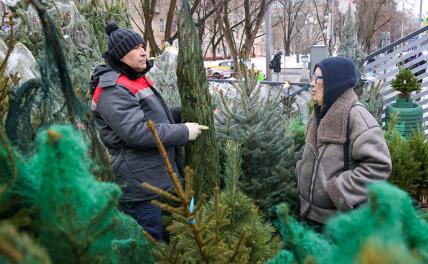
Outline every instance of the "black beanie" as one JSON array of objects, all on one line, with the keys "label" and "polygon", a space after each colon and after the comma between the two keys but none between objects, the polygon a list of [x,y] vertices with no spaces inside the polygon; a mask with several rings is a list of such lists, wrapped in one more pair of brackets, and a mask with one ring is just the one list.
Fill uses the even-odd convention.
[{"label": "black beanie", "polygon": [[107,52],[111,56],[117,59],[121,59],[125,55],[133,48],[140,44],[145,44],[144,40],[141,35],[131,30],[127,29],[120,29],[116,23],[113,21],[106,26],[106,32],[108,36],[108,48]]},{"label": "black beanie", "polygon": [[347,90],[354,87],[357,81],[356,69],[353,60],[345,57],[338,56],[334,57],[325,58],[315,65],[314,70],[319,67],[322,73],[323,77],[324,88],[323,103],[323,108],[318,117],[320,119],[323,117],[330,107],[336,100],[340,96]]}]

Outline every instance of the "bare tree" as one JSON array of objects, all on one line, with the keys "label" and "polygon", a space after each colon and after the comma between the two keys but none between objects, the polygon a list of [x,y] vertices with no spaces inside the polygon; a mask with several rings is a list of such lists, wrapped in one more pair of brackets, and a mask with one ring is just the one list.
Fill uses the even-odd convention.
[{"label": "bare tree", "polygon": [[362,49],[366,52],[370,52],[372,47],[374,35],[384,26],[388,24],[392,20],[391,11],[395,11],[396,7],[396,4],[394,0],[356,0],[359,21],[360,25],[358,33],[359,40],[362,46]]},{"label": "bare tree", "polygon": [[286,56],[289,56],[291,52],[291,42],[300,31],[301,28],[297,28],[296,26],[299,15],[303,15],[301,13],[304,2],[303,0],[282,0],[277,2],[279,2],[281,6],[282,16],[283,19],[279,19],[282,26],[284,34],[283,36],[283,40]]},{"label": "bare tree", "polygon": [[320,1],[318,0],[312,0],[313,6],[314,6],[314,10],[313,14],[316,20],[320,30],[321,34],[319,34],[319,35],[324,43],[324,45],[328,46],[328,49],[331,56],[332,53],[332,48],[334,44],[334,40],[330,38],[327,37],[327,35],[322,33],[328,22],[325,18],[331,10],[330,6],[331,4],[331,0]]},{"label": "bare tree", "polygon": [[[236,66],[238,63],[238,58],[248,58],[251,52],[254,41],[262,24],[267,7],[273,0],[245,0],[241,1],[227,0],[216,0],[216,15],[218,19],[220,29],[223,34]],[[236,25],[242,18],[243,22],[243,28],[237,27],[233,28],[233,25]]]}]

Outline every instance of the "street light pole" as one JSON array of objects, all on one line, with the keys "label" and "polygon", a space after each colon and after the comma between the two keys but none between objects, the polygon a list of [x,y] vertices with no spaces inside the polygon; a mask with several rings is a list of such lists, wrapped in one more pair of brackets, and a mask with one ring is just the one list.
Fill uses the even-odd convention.
[{"label": "street light pole", "polygon": [[420,5],[419,20],[419,25],[423,24],[422,23],[422,6],[423,2],[424,1],[420,0]]},{"label": "street light pole", "polygon": [[272,43],[271,24],[271,4],[268,4],[267,9],[265,15],[265,30],[266,32],[265,37],[266,57],[266,79],[270,81],[271,79],[271,71],[269,67],[271,59],[272,51]]}]

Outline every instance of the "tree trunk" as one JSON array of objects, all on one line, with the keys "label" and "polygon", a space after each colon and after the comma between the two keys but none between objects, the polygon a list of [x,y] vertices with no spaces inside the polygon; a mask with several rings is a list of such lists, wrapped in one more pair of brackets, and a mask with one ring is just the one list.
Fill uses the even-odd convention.
[{"label": "tree trunk", "polygon": [[154,34],[152,27],[152,23],[155,11],[156,1],[157,0],[144,0],[142,7],[143,8],[144,16],[145,27],[144,38],[149,41],[148,42],[150,46],[150,56],[155,57],[153,56],[159,55],[161,51],[157,44],[155,39]]},{"label": "tree trunk", "polygon": [[183,0],[182,7],[179,18],[179,51],[178,55],[177,72],[178,86],[182,103],[182,118],[184,122],[198,122],[209,127],[209,131],[203,131],[196,141],[186,144],[185,159],[185,164],[191,166],[196,173],[194,189],[198,198],[203,193],[212,194],[213,188],[219,184],[219,157],[215,133],[213,113],[211,109],[211,98],[208,89],[206,75],[203,63],[202,53],[200,40],[190,12],[188,0]]}]

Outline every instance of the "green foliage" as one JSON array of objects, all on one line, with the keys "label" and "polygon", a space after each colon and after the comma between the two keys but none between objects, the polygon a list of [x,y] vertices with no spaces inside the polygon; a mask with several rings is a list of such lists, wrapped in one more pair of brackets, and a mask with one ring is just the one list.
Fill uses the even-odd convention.
[{"label": "green foliage", "polygon": [[272,257],[277,251],[279,247],[279,243],[276,239],[272,239],[272,235],[275,230],[271,224],[266,223],[260,211],[251,199],[239,189],[238,185],[239,179],[242,173],[242,167],[241,148],[239,143],[230,141],[225,142],[225,149],[226,159],[224,163],[225,169],[225,178],[226,186],[224,191],[220,194],[219,199],[220,204],[224,204],[230,211],[229,219],[230,223],[220,230],[225,234],[225,239],[226,243],[232,243],[241,233],[245,234],[247,239],[245,245],[251,250],[248,263],[259,263]]},{"label": "green foliage", "polygon": [[219,110],[215,114],[217,136],[220,142],[231,140],[242,143],[243,174],[240,180],[242,190],[251,198],[255,200],[258,207],[263,211],[265,215],[269,215],[269,209],[274,205],[286,201],[292,205],[292,210],[297,212],[297,194],[296,177],[294,173],[295,163],[301,157],[301,152],[296,150],[293,139],[294,135],[289,131],[289,117],[281,112],[279,96],[270,95],[266,98],[262,97],[258,88],[257,80],[250,75],[244,74],[243,78],[232,90],[237,92],[235,98],[229,98],[220,93],[215,96],[215,103]]},{"label": "green foliage", "polygon": [[399,73],[396,75],[394,80],[392,80],[391,85],[395,90],[400,92],[404,94],[409,94],[414,91],[419,91],[421,88],[421,84],[417,82],[417,79],[410,69],[404,68],[400,68]]},{"label": "green foliage", "polygon": [[321,264],[334,263],[340,264],[347,263],[427,263],[428,259],[428,224],[417,215],[410,198],[405,192],[387,183],[383,182],[373,184],[368,187],[369,199],[368,205],[348,213],[336,216],[327,223],[324,235],[318,234],[303,227],[292,218],[288,216],[286,206],[278,206],[277,211],[280,230],[286,248],[280,252],[270,263],[317,263]]},{"label": "green foliage", "polygon": [[112,246],[114,257],[112,263],[115,264],[129,264],[142,263],[147,264],[154,263],[153,257],[150,253],[152,249],[151,244],[146,239],[143,234],[143,230],[141,226],[132,218],[122,213],[118,213],[116,219],[118,222],[114,229],[114,238],[112,241]]},{"label": "green foliage", "polygon": [[194,22],[192,18],[192,14],[188,0],[183,0],[179,16],[179,31],[178,38],[180,47],[177,58],[177,76],[179,92],[181,100],[181,114],[183,122],[195,122],[210,128],[199,135],[197,140],[185,145],[185,165],[191,166],[199,177],[195,179],[195,195],[199,198],[203,192],[209,196],[215,186],[219,185],[220,166],[218,145],[216,140],[216,136],[213,113],[212,109],[211,96],[208,89],[206,74],[203,61],[201,40]]},{"label": "green foliage", "polygon": [[359,96],[359,100],[373,116],[382,127],[383,100],[382,87],[383,83],[384,82],[380,81],[375,83],[373,82],[369,82],[371,83],[365,85],[362,90],[362,94]]},{"label": "green foliage", "polygon": [[0,190],[0,220],[4,220],[6,219],[11,223],[19,227],[31,225],[32,222],[29,216],[29,208],[33,205],[35,193],[37,192],[39,185],[39,181],[34,176],[26,167],[23,161],[13,148],[9,141],[1,124],[0,125]]},{"label": "green foliage", "polygon": [[300,117],[296,117],[296,118],[290,120],[289,124],[289,128],[293,136],[293,139],[296,146],[296,151],[298,151],[305,145],[305,141],[306,137],[305,134],[306,130],[306,126],[303,122],[303,121]]},{"label": "green foliage", "polygon": [[71,127],[55,126],[41,132],[37,138],[38,153],[30,160],[29,167],[41,181],[40,188],[35,200],[36,224],[40,241],[48,250],[54,262],[59,263],[104,263],[112,258],[111,249],[111,241],[113,237],[111,230],[117,223],[114,218],[117,212],[116,207],[120,192],[119,187],[109,183],[100,183],[89,173],[85,146],[81,138]]},{"label": "green foliage", "polygon": [[281,204],[276,207],[276,213],[278,218],[275,223],[279,230],[286,249],[281,250],[277,256],[268,262],[268,264],[293,263],[304,263],[312,258],[319,260],[323,258],[323,256],[329,254],[333,247],[327,239],[320,234],[308,228],[296,221],[295,217],[289,216],[289,208],[285,204]]},{"label": "green foliage", "polygon": [[168,106],[181,106],[181,102],[180,95],[178,90],[177,81],[176,69],[177,65],[177,60],[176,49],[172,47],[167,47],[163,52],[156,60],[154,66],[147,74],[153,81],[156,87],[162,91],[162,96]]},{"label": "green foliage", "polygon": [[127,1],[122,0],[108,1],[93,0],[91,1],[86,0],[82,0],[77,2],[77,7],[88,23],[92,28],[92,32],[94,33],[98,43],[100,52],[104,52],[107,51],[108,45],[107,39],[108,41],[107,35],[105,32],[105,26],[111,21],[115,21],[120,28],[130,28],[131,26],[129,19],[127,8]]},{"label": "green foliage", "polygon": [[[273,255],[278,247],[278,241],[272,239],[273,227],[265,222],[258,209],[245,194],[240,191],[237,185],[241,170],[241,153],[239,144],[228,141],[226,150],[227,154],[225,168],[227,185],[225,191],[220,193],[219,189],[215,188],[213,197],[206,204],[204,194],[193,207],[193,171],[187,166],[185,172],[185,186],[183,187],[172,169],[168,169],[171,179],[174,184],[176,193],[169,193],[144,183],[144,187],[158,193],[167,200],[170,204],[154,201],[153,203],[172,214],[173,222],[166,228],[170,233],[170,240],[168,244],[155,242],[157,249],[154,253],[158,263],[260,263]],[[171,168],[166,152],[152,123],[147,124],[154,134],[156,141],[167,168]]]},{"label": "green foliage", "polygon": [[51,262],[45,250],[41,248],[26,234],[20,233],[11,225],[4,222],[0,224],[0,263],[7,264],[50,264]]},{"label": "green foliage", "polygon": [[420,199],[423,191],[428,187],[428,142],[423,132],[421,131],[411,134],[407,140],[400,135],[396,128],[397,114],[391,118],[391,121],[388,125],[388,129],[385,133],[386,140],[391,157],[392,163],[392,171],[388,180],[408,192],[417,199]]},{"label": "green foliage", "polygon": [[412,202],[409,196],[403,191],[387,183],[378,183],[368,186],[369,198],[368,205],[362,208],[343,215],[338,216],[328,223],[326,230],[326,235],[330,237],[336,246],[331,253],[325,260],[325,263],[351,263],[356,260],[361,263],[426,263],[428,260],[428,227],[427,223],[418,217],[415,210],[412,206]]}]

